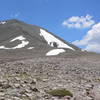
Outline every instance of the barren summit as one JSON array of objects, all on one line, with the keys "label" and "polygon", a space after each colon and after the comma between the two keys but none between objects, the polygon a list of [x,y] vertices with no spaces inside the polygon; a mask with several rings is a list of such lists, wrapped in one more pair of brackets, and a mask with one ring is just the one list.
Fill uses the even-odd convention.
[{"label": "barren summit", "polygon": [[[45,54],[43,55],[46,56],[46,53],[51,52],[49,51],[54,49],[54,50],[59,53],[53,53],[53,55],[57,55],[61,53],[66,52],[66,50],[73,51],[80,50],[79,48],[63,40],[50,32],[43,28],[36,26],[27,24],[18,20],[12,19],[14,20],[2,21],[0,23],[1,23],[0,26],[0,50],[7,50],[11,51],[21,49],[19,50],[23,49],[25,50],[29,49],[28,50],[32,49],[32,51],[36,52],[34,51],[40,52],[40,56],[41,54]],[[50,56],[49,54],[48,56]]]},{"label": "barren summit", "polygon": [[90,52],[82,51],[77,47],[63,40],[57,36],[43,28],[34,25],[30,25],[18,20],[12,19],[14,20],[0,21],[0,100],[100,100],[100,54],[98,54]]}]

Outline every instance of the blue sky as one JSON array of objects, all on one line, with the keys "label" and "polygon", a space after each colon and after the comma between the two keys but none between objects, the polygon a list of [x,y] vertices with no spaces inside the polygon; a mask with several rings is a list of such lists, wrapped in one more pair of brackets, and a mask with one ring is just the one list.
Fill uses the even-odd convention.
[{"label": "blue sky", "polygon": [[[61,37],[65,40],[69,42],[71,42],[75,41],[74,45],[75,44],[79,46],[80,47],[84,47],[85,45],[85,49],[88,44],[83,45],[82,43],[80,44],[75,42],[81,42],[81,40],[85,40],[83,38],[88,35],[88,31],[92,30],[92,29],[94,25],[99,23],[100,19],[100,0],[0,0],[0,20],[14,19],[18,19],[30,24],[34,24],[45,28],[57,35]],[[91,26],[85,27],[68,27],[68,25],[63,25],[64,20],[65,22],[69,20],[68,19],[72,18],[73,16],[76,18],[86,18],[86,16],[92,17],[89,19],[95,22],[90,25]]]}]

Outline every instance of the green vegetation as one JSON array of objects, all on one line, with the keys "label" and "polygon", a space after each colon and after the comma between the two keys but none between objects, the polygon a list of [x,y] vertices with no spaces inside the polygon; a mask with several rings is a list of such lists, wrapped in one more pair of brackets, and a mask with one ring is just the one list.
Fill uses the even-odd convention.
[{"label": "green vegetation", "polygon": [[63,89],[54,89],[56,90],[52,90],[48,92],[47,93],[53,96],[64,97],[65,96],[69,96],[73,97],[73,95],[70,91]]}]

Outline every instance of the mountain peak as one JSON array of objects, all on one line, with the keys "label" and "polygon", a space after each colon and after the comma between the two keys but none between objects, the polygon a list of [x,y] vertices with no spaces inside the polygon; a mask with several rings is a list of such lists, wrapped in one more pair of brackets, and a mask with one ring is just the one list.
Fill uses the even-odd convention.
[{"label": "mountain peak", "polygon": [[[80,49],[73,45],[63,40],[57,36],[52,33],[48,31],[43,28],[36,26],[30,25],[16,19],[10,19],[12,20],[3,21],[0,23],[4,24],[0,26],[0,50],[8,50],[12,51],[17,49],[18,50],[22,49],[26,50],[30,50],[30,49],[35,52],[37,52],[38,50],[38,52],[43,54],[43,53],[48,56],[54,55],[58,55],[58,54],[63,53],[67,50],[70,51],[74,51],[74,52],[78,50],[80,50]],[[51,53],[53,54],[50,54]]]}]

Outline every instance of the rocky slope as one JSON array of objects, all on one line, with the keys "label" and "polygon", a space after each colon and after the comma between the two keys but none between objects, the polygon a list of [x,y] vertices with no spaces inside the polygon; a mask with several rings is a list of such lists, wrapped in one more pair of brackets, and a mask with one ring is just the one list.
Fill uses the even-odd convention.
[{"label": "rocky slope", "polygon": [[64,99],[70,97],[67,96],[60,98],[56,96],[51,96],[53,95],[48,94],[48,90],[49,91],[56,89],[65,89],[70,91],[73,95],[74,96],[69,99],[72,100],[100,100],[100,59],[100,55],[92,54],[85,54],[87,55],[72,57],[43,57],[19,60],[10,60],[5,62],[1,61],[0,64],[0,100],[70,100],[68,99]]},{"label": "rocky slope", "polygon": [[100,100],[100,54],[85,52],[87,51],[81,51],[80,49],[73,45],[63,40],[44,29],[39,27],[27,24],[24,23],[17,20],[10,20],[8,21],[4,21],[0,22],[0,100]]}]

